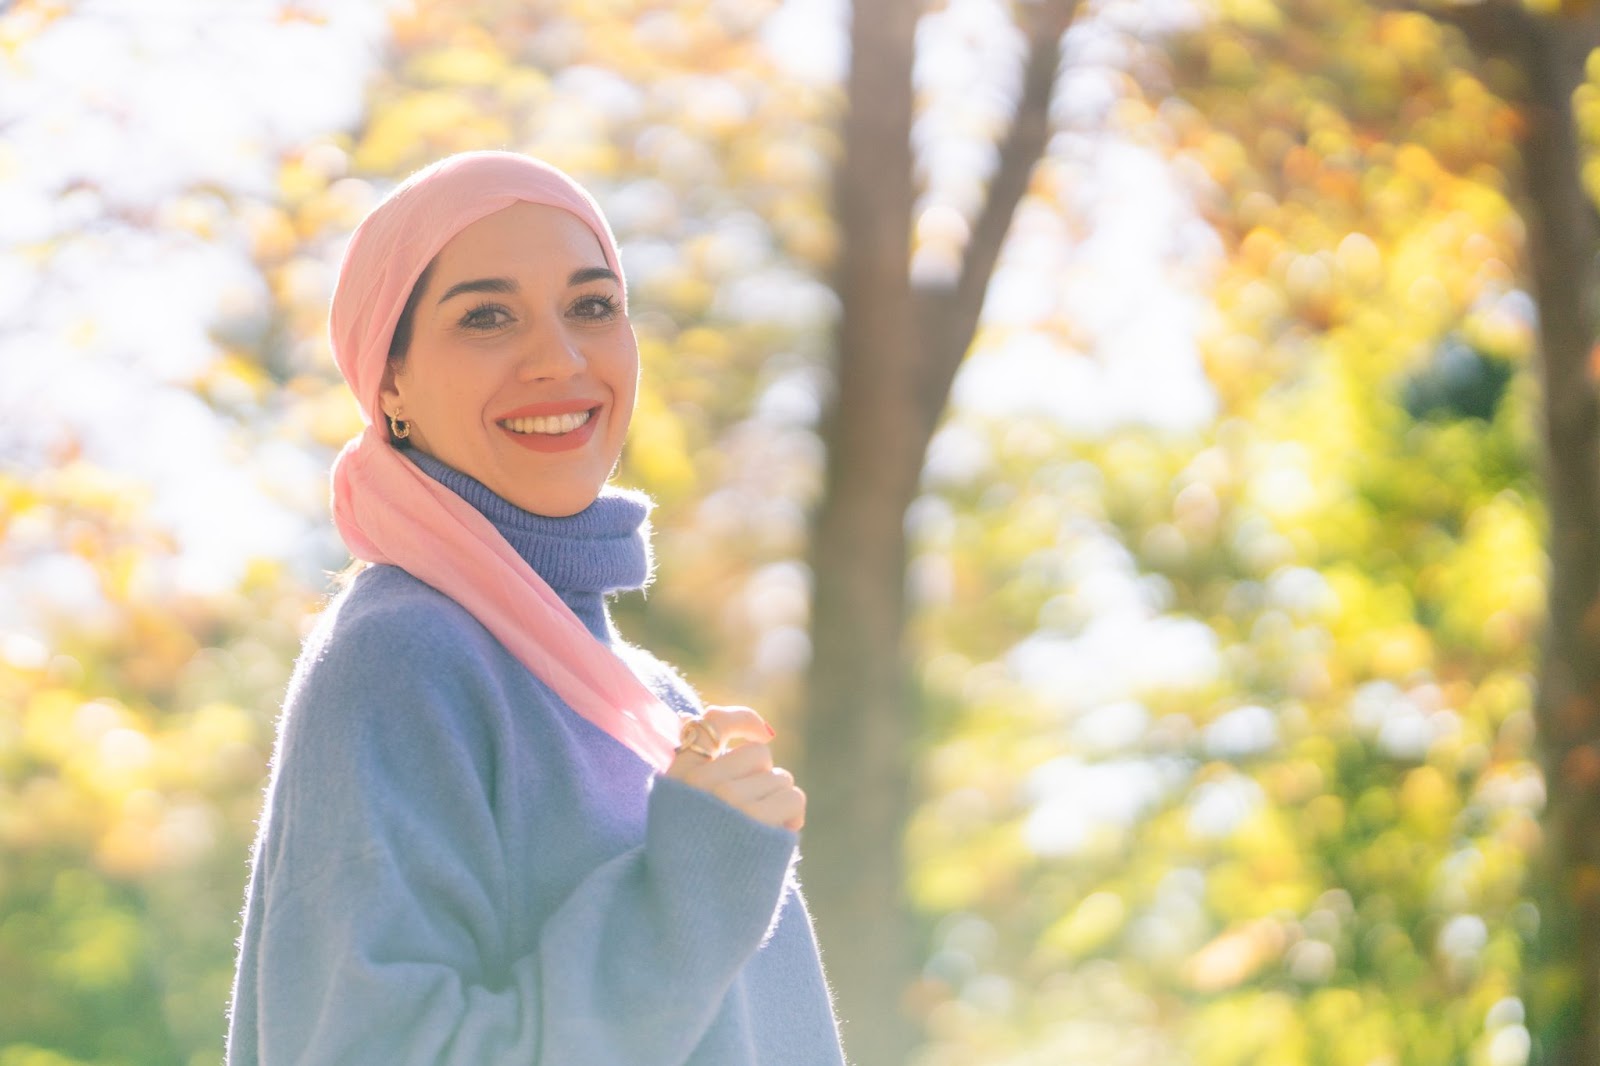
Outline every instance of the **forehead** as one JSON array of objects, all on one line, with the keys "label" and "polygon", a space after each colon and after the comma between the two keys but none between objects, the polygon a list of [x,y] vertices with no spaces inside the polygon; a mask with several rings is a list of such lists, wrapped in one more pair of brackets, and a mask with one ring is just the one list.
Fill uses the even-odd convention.
[{"label": "forehead", "polygon": [[452,237],[440,251],[436,260],[438,274],[470,273],[492,269],[502,273],[536,268],[544,264],[561,271],[583,266],[606,266],[606,258],[599,237],[579,218],[563,209],[520,201],[474,222]]}]

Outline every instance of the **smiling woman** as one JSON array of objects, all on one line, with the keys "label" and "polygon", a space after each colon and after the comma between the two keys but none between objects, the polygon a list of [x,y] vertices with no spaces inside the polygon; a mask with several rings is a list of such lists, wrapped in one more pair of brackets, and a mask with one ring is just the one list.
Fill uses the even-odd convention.
[{"label": "smiling woman", "polygon": [[639,364],[614,239],[592,199],[560,171],[518,155],[474,152],[439,162],[398,189],[358,228],[342,265],[330,317],[335,354],[369,424],[334,465],[334,518],[353,555],[370,564],[334,599],[306,643],[287,695],[246,905],[228,1042],[229,1063],[842,1064],[842,1053],[814,938],[793,873],[806,796],[771,758],[771,728],[750,708],[705,708],[670,668],[619,639],[605,597],[643,584],[650,573],[645,498],[608,486],[633,410]]},{"label": "smiling woman", "polygon": [[390,359],[382,391],[385,412],[393,423],[404,422],[410,445],[471,476],[506,500],[534,513],[551,516],[574,515],[592,502],[618,460],[633,407],[638,373],[638,350],[624,310],[622,280],[607,264],[598,237],[578,218],[559,208],[520,201],[472,224],[453,237],[432,263],[419,287],[409,351]]}]

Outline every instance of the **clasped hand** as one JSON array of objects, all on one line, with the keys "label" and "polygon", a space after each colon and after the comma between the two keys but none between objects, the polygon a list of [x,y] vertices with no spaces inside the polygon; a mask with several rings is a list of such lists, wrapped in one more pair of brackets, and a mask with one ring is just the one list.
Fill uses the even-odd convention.
[{"label": "clasped hand", "polygon": [[774,765],[770,744],[774,732],[761,716],[751,708],[711,706],[701,719],[722,745],[712,755],[692,748],[680,748],[665,775],[712,794],[750,817],[765,824],[800,831],[805,821],[806,797],[787,770]]}]

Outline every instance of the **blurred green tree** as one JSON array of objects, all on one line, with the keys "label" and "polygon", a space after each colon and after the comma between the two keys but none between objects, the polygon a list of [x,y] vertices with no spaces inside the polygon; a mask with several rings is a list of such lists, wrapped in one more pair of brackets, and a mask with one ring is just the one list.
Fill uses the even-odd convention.
[{"label": "blurred green tree", "polygon": [[925,529],[915,569],[946,574],[943,602],[924,609],[922,678],[941,726],[925,740],[928,789],[910,832],[913,896],[941,921],[919,991],[931,1025],[925,1062],[1508,1063],[1525,1061],[1532,1042],[1518,990],[1539,986],[1523,966],[1539,917],[1526,898],[1543,794],[1533,752],[1534,647],[1546,590],[1537,482],[1539,316],[1519,282],[1531,262],[1517,187],[1524,117],[1506,67],[1483,62],[1455,31],[1423,13],[1311,0],[1217,5],[1214,19],[1170,48],[1169,89],[1156,77],[1119,117],[1187,173],[1227,255],[1208,284],[1215,316],[1203,346],[1219,418],[1194,435],[1125,428],[1086,442],[1050,425],[981,425],[961,415],[953,428],[986,436],[993,458],[980,481],[931,486],[915,509]]},{"label": "blurred green tree", "polygon": [[238,895],[271,743],[270,717],[262,712],[277,703],[311,597],[272,564],[255,565],[242,586],[227,596],[173,600],[150,573],[170,558],[173,547],[145,511],[140,488],[79,460],[28,475],[0,474],[0,561],[62,575],[74,568],[91,579],[52,617],[40,619],[49,639],[8,632],[0,644],[0,958],[7,994],[0,999],[0,1059],[8,1063],[213,1063],[220,1054],[224,1007],[231,984]]},{"label": "blurred green tree", "polygon": [[[1218,298],[1230,321],[1211,349],[1211,373],[1228,410],[1249,414],[1249,435],[1296,441],[1262,518],[1287,536],[1283,556],[1320,570],[1347,617],[1371,611],[1379,631],[1331,628],[1337,652],[1321,671],[1318,730],[1328,737],[1382,716],[1370,708],[1385,684],[1443,686],[1443,704],[1498,743],[1448,756],[1432,741],[1423,768],[1390,777],[1403,745],[1378,731],[1378,760],[1341,755],[1318,772],[1334,830],[1309,879],[1354,897],[1354,981],[1395,1025],[1350,1062],[1381,1049],[1403,1061],[1457,1061],[1469,1051],[1490,1061],[1580,1062],[1600,1056],[1600,981],[1592,825],[1596,814],[1594,609],[1600,529],[1593,354],[1594,235],[1590,58],[1600,37],[1592,4],[1380,5],[1288,2],[1229,5],[1177,58],[1197,114],[1168,113],[1221,191],[1212,216],[1233,252]],[[1243,926],[1190,958],[1190,985],[1206,991],[1270,982],[1270,960],[1281,957],[1292,973],[1300,944]],[[1402,871],[1487,862],[1498,853],[1511,880],[1451,918],[1437,889],[1404,891]],[[1315,1053],[1286,1036],[1316,1022],[1315,1008],[1282,1015],[1277,1036],[1242,1052],[1214,1028],[1211,1061],[1306,1061]],[[1429,1002],[1467,977],[1481,1009],[1519,986],[1529,1007],[1529,1034],[1518,1005],[1418,1026]],[[1539,586],[1526,523],[1547,520],[1548,591],[1541,658],[1536,665],[1514,642],[1532,634],[1530,590]],[[1523,758],[1537,753],[1543,786],[1508,823],[1482,807]],[[1507,368],[1536,358],[1541,399],[1535,420],[1528,388],[1509,412],[1500,408]],[[1497,610],[1479,615],[1448,582],[1495,580],[1480,565],[1505,573]],[[1165,574],[1180,540],[1134,525],[1124,538]],[[1517,702],[1501,703],[1511,676],[1536,668],[1537,745]],[[1233,677],[1245,692],[1282,704],[1283,677],[1261,665]],[[1467,566],[1488,529],[1516,554]],[[1534,855],[1527,906],[1506,893]],[[1541,810],[1542,834],[1517,827],[1529,810]],[[1514,290],[1520,275],[1534,299],[1519,312]],[[1250,660],[1269,647],[1255,618]],[[1434,805],[1435,817],[1405,818],[1410,804]],[[1536,453],[1544,473],[1542,490],[1527,475]],[[1256,778],[1271,796],[1280,770]],[[1401,951],[1366,952],[1382,936]],[[1499,708],[1476,723],[1490,692]],[[1224,1016],[1222,1000],[1196,1017]],[[1363,971],[1385,973],[1380,990]]]},{"label": "blurred green tree", "polygon": [[1533,941],[1526,988],[1532,1023],[1534,1062],[1554,1065],[1600,1059],[1600,845],[1592,829],[1600,815],[1600,531],[1600,417],[1595,376],[1597,259],[1600,249],[1592,176],[1592,148],[1600,128],[1593,120],[1592,58],[1600,44],[1600,12],[1589,2],[1567,0],[1552,6],[1502,2],[1441,15],[1460,28],[1484,62],[1507,64],[1514,76],[1507,93],[1519,106],[1524,126],[1520,137],[1521,199],[1528,235],[1529,274],[1538,305],[1545,505],[1548,513],[1549,595],[1535,707],[1539,758],[1546,790],[1537,872],[1532,887],[1540,918]]}]

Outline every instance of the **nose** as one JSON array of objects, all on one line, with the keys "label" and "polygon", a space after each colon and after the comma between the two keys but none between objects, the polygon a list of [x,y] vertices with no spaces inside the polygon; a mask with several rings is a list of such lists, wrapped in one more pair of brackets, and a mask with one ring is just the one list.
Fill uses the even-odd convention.
[{"label": "nose", "polygon": [[521,350],[518,354],[517,377],[522,382],[534,382],[548,380],[561,380],[572,376],[586,367],[586,359],[576,338],[559,323],[552,323],[528,332]]}]

